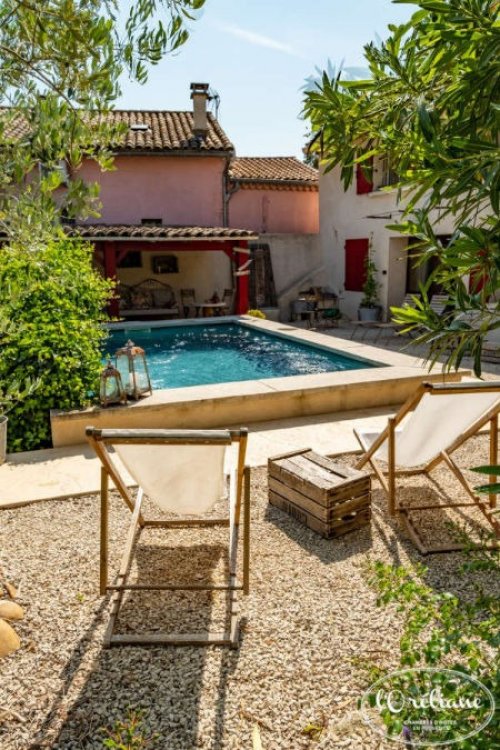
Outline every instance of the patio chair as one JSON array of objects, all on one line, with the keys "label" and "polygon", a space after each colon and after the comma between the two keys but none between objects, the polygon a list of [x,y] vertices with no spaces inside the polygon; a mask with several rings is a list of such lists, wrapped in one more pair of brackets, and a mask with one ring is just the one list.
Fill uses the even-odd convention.
[{"label": "patio chair", "polygon": [[234,293],[234,289],[224,289],[222,300],[223,303],[225,303],[225,307],[222,312],[227,315],[232,314],[233,309]]},{"label": "patio chair", "polygon": [[449,300],[448,295],[435,294],[431,296],[430,304],[430,308],[434,311],[436,315],[441,316],[449,305]]},{"label": "patio chair", "polygon": [[[480,509],[492,527],[497,537],[500,537],[500,525],[493,513],[496,503],[496,493],[489,494],[489,503],[478,496],[473,490],[451,455],[489,421],[490,425],[490,463],[495,466],[498,462],[498,415],[500,411],[500,381],[486,381],[437,384],[423,383],[401,408],[395,417],[389,419],[388,426],[380,433],[363,430],[353,430],[364,452],[355,468],[360,469],[367,463],[371,465],[388,497],[388,508],[391,515],[399,514],[405,523],[410,537],[422,554],[433,552],[445,552],[463,549],[463,545],[445,545],[426,547],[412,515],[416,511],[430,511],[440,508],[475,506]],[[428,474],[444,461],[473,502],[468,503],[429,505],[412,505],[406,508],[398,503],[396,495],[396,476],[422,473]],[[387,480],[377,461],[382,460],[387,463]]]},{"label": "patio chair", "polygon": [[181,289],[180,291],[181,303],[183,307],[184,317],[195,317],[196,307],[195,309],[196,302],[195,289]]},{"label": "patio chair", "polygon": [[[103,646],[151,644],[158,645],[214,645],[238,647],[239,625],[237,606],[237,591],[249,594],[249,550],[250,536],[249,469],[244,465],[248,430],[155,430],[95,429],[89,426],[86,431],[87,438],[101,462],[100,579],[100,593],[113,592],[110,617]],[[150,528],[180,529],[178,528],[229,526],[228,551],[228,576],[225,584],[182,582],[171,584],[159,582],[152,585],[127,583],[136,545],[142,530]],[[224,631],[203,633],[114,633],[124,592],[133,590],[160,591],[229,591],[230,621]],[[110,477],[132,515],[120,569],[113,584],[108,584],[108,485]],[[224,460],[236,455],[229,476],[228,502],[229,514],[225,518],[203,517],[224,494],[227,477],[224,472]],[[175,518],[149,520],[144,517],[141,508],[144,494],[163,511],[177,514]],[[127,487],[121,473],[122,469],[113,458],[115,454],[139,486],[135,499]],[[242,504],[243,508],[243,554],[241,583],[237,576],[239,529]],[[234,445],[237,450],[226,451]]]}]

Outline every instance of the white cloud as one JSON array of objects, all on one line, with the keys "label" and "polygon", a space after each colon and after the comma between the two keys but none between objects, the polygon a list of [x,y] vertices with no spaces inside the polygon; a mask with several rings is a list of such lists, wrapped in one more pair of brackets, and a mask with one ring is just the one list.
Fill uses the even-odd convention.
[{"label": "white cloud", "polygon": [[218,28],[224,32],[232,35],[256,46],[264,47],[270,49],[298,57],[302,57],[293,47],[270,37],[265,36],[237,26],[224,24],[217,24]]}]

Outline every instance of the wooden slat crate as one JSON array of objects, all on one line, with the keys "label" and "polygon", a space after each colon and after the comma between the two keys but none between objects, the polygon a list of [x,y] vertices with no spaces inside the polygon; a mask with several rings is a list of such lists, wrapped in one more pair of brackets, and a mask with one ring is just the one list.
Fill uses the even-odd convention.
[{"label": "wooden slat crate", "polygon": [[366,472],[356,470],[320,455],[310,449],[306,449],[272,457],[268,461],[269,502],[287,513],[310,528],[327,538],[337,537],[370,523],[371,513],[371,478]]}]

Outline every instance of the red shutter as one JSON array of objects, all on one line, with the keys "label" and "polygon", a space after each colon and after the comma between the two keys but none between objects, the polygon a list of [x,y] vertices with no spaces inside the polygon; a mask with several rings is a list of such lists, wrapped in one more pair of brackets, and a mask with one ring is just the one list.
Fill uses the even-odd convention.
[{"label": "red shutter", "polygon": [[[489,277],[486,271],[479,266],[471,268],[469,278],[469,293],[478,295],[489,280]],[[478,254],[482,259],[487,255],[487,250],[482,249]]]},{"label": "red shutter", "polygon": [[370,158],[362,164],[358,164],[356,168],[356,194],[365,194],[373,191],[373,183],[372,179],[373,167],[373,157]]},{"label": "red shutter", "polygon": [[344,285],[346,291],[361,291],[364,284],[366,275],[365,270],[365,264],[369,251],[369,238],[364,239],[348,239],[345,243],[345,280]]}]

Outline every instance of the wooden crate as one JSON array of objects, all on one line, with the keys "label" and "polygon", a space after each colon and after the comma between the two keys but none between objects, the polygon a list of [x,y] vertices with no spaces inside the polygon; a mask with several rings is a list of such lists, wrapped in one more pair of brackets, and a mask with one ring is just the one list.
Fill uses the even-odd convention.
[{"label": "wooden crate", "polygon": [[327,538],[337,537],[370,523],[371,513],[371,478],[366,472],[356,470],[320,455],[310,449],[306,449],[272,457],[268,461],[269,502],[287,513],[310,528]]}]

